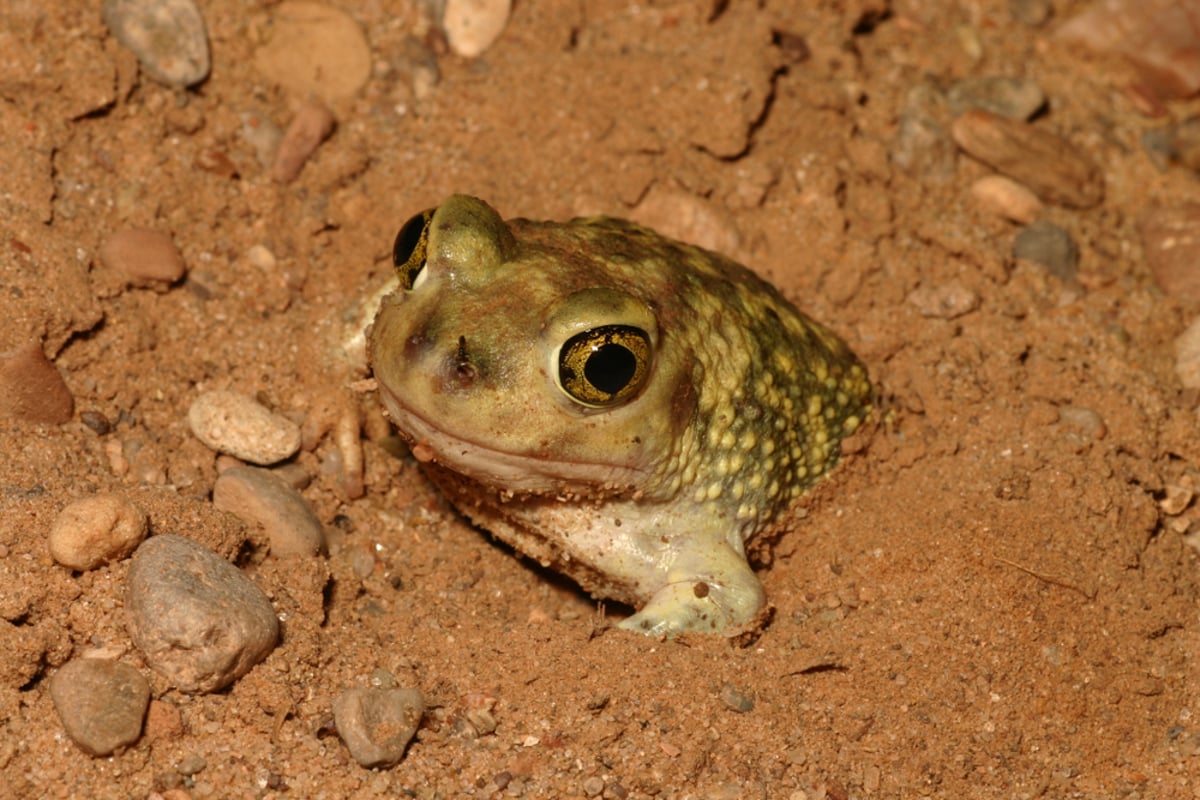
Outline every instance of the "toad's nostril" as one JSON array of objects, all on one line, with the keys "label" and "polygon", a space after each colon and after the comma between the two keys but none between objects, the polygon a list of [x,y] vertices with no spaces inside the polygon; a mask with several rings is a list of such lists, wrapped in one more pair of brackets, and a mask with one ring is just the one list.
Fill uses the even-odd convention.
[{"label": "toad's nostril", "polygon": [[478,370],[475,365],[471,362],[467,347],[465,336],[459,336],[458,345],[454,360],[454,367],[455,373],[461,384],[465,385],[474,381],[478,376]]}]

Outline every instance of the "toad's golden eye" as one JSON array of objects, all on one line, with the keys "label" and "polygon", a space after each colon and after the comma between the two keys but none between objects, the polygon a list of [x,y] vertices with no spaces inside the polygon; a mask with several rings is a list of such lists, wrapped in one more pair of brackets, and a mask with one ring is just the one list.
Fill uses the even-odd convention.
[{"label": "toad's golden eye", "polygon": [[396,236],[393,248],[393,263],[403,288],[407,290],[413,289],[425,266],[426,261],[429,225],[436,209],[428,209],[413,217],[404,224]]},{"label": "toad's golden eye", "polygon": [[649,371],[651,352],[650,339],[646,332],[636,327],[625,325],[608,325],[591,329],[572,336],[562,345],[558,360],[558,382],[561,389],[574,400],[586,406],[597,407],[613,406],[632,398],[644,383]]}]

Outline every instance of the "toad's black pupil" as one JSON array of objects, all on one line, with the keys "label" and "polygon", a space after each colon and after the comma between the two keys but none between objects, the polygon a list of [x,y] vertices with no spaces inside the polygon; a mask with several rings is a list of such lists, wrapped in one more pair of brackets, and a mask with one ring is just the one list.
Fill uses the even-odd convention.
[{"label": "toad's black pupil", "polygon": [[627,386],[635,375],[637,364],[636,357],[629,349],[619,344],[606,343],[595,350],[586,360],[584,371],[587,381],[601,391],[611,395],[615,394]]},{"label": "toad's black pupil", "polygon": [[399,267],[409,260],[420,241],[425,225],[424,215],[418,215],[409,220],[402,228],[398,234],[394,243],[393,258],[394,265]]}]

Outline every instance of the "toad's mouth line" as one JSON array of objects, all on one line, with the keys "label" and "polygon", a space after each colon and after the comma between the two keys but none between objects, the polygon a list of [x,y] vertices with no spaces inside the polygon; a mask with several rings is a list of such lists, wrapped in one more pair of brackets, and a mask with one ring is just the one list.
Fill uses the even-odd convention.
[{"label": "toad's mouth line", "polygon": [[646,474],[644,470],[628,465],[590,461],[575,461],[511,452],[445,430],[409,407],[389,388],[379,383],[379,392],[397,430],[410,441],[414,457],[422,462],[432,461],[490,487],[504,489],[517,493],[546,494],[568,492],[591,494],[611,494],[631,490],[645,482]]}]

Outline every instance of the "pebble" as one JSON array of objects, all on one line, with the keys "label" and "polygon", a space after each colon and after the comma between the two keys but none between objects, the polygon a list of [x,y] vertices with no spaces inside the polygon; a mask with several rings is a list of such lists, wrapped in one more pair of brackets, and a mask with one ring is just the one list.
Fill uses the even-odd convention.
[{"label": "pebble", "polygon": [[1175,348],[1176,358],[1175,369],[1181,383],[1185,388],[1194,389],[1200,389],[1200,317],[1198,317],[1175,339]]},{"label": "pebble", "polygon": [[246,112],[240,115],[241,123],[239,134],[242,140],[251,146],[255,153],[257,162],[266,170],[271,169],[283,137],[283,131],[271,120],[257,113]]},{"label": "pebble", "polygon": [[1029,27],[1041,27],[1050,17],[1053,11],[1050,0],[1010,0],[1008,4],[1010,16],[1015,20]]},{"label": "pebble", "polygon": [[755,705],[755,701],[752,694],[744,690],[740,689],[732,684],[725,683],[720,692],[720,698],[727,708],[739,713],[747,713],[753,710]]},{"label": "pebble", "polygon": [[60,372],[46,357],[41,345],[35,341],[0,354],[0,416],[36,424],[60,425],[71,420],[74,409],[74,399]]},{"label": "pebble", "polygon": [[1179,164],[1195,172],[1200,172],[1200,118],[1193,117],[1180,122],[1160,127],[1150,128],[1142,133],[1141,142],[1146,153],[1157,169],[1164,172],[1170,164]]},{"label": "pebble", "polygon": [[164,290],[184,276],[186,267],[183,257],[169,236],[159,231],[143,228],[126,228],[111,234],[99,249],[99,257],[102,264],[122,278],[127,283],[134,286]]},{"label": "pebble", "polygon": [[1145,256],[1155,281],[1164,292],[1171,296],[1192,301],[1200,301],[1200,203],[1186,203],[1175,207],[1152,207],[1143,212],[1138,221]]},{"label": "pebble", "polygon": [[907,295],[907,302],[915,306],[922,315],[930,318],[953,319],[977,309],[981,301],[978,294],[956,281],[929,287],[922,286],[915,289]]},{"label": "pebble", "polygon": [[181,775],[189,777],[197,774],[203,771],[207,766],[207,762],[205,758],[198,754],[193,754],[183,758],[176,766],[176,771]]},{"label": "pebble", "polygon": [[1194,3],[1171,0],[1107,0],[1090,4],[1084,11],[1068,20],[1056,30],[1054,38],[1061,42],[1081,44],[1093,50],[1123,55],[1137,70],[1142,81],[1155,93],[1168,99],[1190,97],[1200,90],[1200,60],[1194,56],[1200,45],[1200,26],[1197,22]]},{"label": "pebble", "polygon": [[272,178],[282,183],[289,183],[297,177],[308,159],[335,128],[335,119],[331,111],[320,101],[310,100],[300,108],[284,133],[274,157],[271,169]]},{"label": "pebble", "polygon": [[922,180],[942,184],[952,180],[955,170],[956,149],[943,125],[938,121],[943,115],[946,104],[944,96],[934,87],[926,83],[920,83],[908,90],[900,113],[897,133],[890,153],[892,162],[910,175],[920,176]]},{"label": "pebble", "polygon": [[955,82],[947,91],[946,96],[953,114],[957,116],[971,110],[981,110],[1014,120],[1028,120],[1046,105],[1045,93],[1037,83],[1029,79],[1000,76],[975,76]]},{"label": "pebble", "polygon": [[301,438],[300,428],[294,422],[269,410],[249,397],[232,391],[216,390],[202,393],[191,405],[188,415],[189,427],[199,440],[212,449],[255,464],[269,465],[291,457],[299,451]]},{"label": "pebble", "polygon": [[1013,221],[1027,224],[1036,220],[1044,210],[1044,206],[1034,193],[1024,186],[1006,177],[999,175],[989,175],[976,180],[970,188],[970,196],[979,208],[988,213]]},{"label": "pebble", "polygon": [[400,762],[408,744],[415,734],[423,715],[424,701],[419,689],[392,689],[354,688],[343,691],[333,702],[333,714],[338,733],[356,761],[365,768],[388,767]]},{"label": "pebble", "polygon": [[135,742],[140,736],[150,697],[150,684],[136,668],[117,661],[103,659],[83,658],[70,661],[59,669],[50,680],[51,700],[69,736],[84,752],[97,757],[107,756]]},{"label": "pebble", "polygon": [[482,54],[499,38],[505,27],[511,12],[512,0],[446,0],[442,23],[448,44],[455,53],[465,58],[474,58]]},{"label": "pebble", "polygon": [[268,655],[278,642],[280,629],[273,607],[264,593],[237,568],[194,540],[171,534],[151,536],[136,550],[129,568],[126,601],[127,622],[133,642],[143,654],[148,664],[178,689],[188,692],[213,692],[231,684]]},{"label": "pebble", "polygon": [[126,498],[112,494],[103,494],[76,500],[68,505],[61,511],[51,527],[48,537],[49,553],[55,561],[74,570],[87,571],[108,562],[119,560],[131,554],[145,538],[147,531],[147,517],[138,507]]},{"label": "pebble", "polygon": [[322,552],[325,546],[323,527],[305,498],[284,479],[265,469],[246,466],[235,466],[221,473],[214,484],[213,503],[216,508],[233,514],[248,524],[261,527],[267,536],[271,554],[278,557],[313,556]]},{"label": "pebble", "polygon": [[102,11],[104,22],[117,40],[135,54],[143,69],[154,79],[169,86],[189,87],[203,81],[211,71],[208,41],[204,20],[193,0],[105,0]]},{"label": "pebble", "polygon": [[630,215],[634,221],[677,239],[720,253],[731,254],[740,247],[741,235],[731,214],[721,206],[689,192],[654,184]]},{"label": "pebble", "polygon": [[1102,440],[1107,434],[1108,430],[1106,424],[1100,414],[1093,409],[1085,407],[1066,406],[1058,409],[1058,421],[1062,425],[1096,440]]},{"label": "pebble", "polygon": [[1028,187],[1045,201],[1073,208],[1091,208],[1103,201],[1105,185],[1102,170],[1073,145],[1059,136],[1024,122],[1009,119],[984,111],[970,111],[958,117],[952,125],[951,134],[955,141],[965,152]]},{"label": "pebble", "polygon": [[80,421],[95,434],[99,436],[104,436],[111,432],[113,426],[106,416],[101,412],[93,410],[86,410],[80,413]]},{"label": "pebble", "polygon": [[318,3],[291,0],[277,5],[271,14],[269,38],[255,53],[255,65],[264,75],[299,97],[316,96],[329,103],[354,96],[365,86],[371,74],[371,51],[364,33],[353,17],[343,10]]},{"label": "pebble", "polygon": [[1012,249],[1013,257],[1034,262],[1042,266],[1053,275],[1063,281],[1069,282],[1075,280],[1079,259],[1079,249],[1070,234],[1062,228],[1046,220],[1041,220],[1021,228],[1015,236]]},{"label": "pebble", "polygon": [[1163,498],[1159,501],[1159,506],[1163,513],[1169,516],[1178,516],[1190,506],[1195,496],[1195,492],[1191,487],[1171,484],[1165,487]]}]

